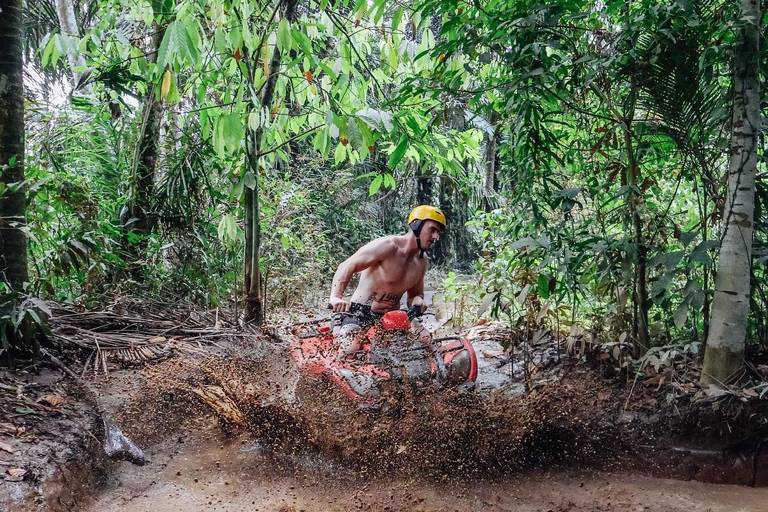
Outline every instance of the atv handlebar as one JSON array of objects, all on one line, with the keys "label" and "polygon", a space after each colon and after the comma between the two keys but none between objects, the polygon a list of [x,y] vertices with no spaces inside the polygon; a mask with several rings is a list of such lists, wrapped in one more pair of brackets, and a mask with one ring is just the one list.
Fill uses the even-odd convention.
[{"label": "atv handlebar", "polygon": [[[407,314],[409,320],[422,316],[421,305],[413,305],[404,310]],[[358,309],[353,306],[358,304],[356,303],[350,303],[350,309],[345,313],[349,314],[353,314],[360,309]],[[328,303],[326,309],[333,311],[333,304]]]},{"label": "atv handlebar", "polygon": [[421,305],[413,305],[406,309],[406,310],[409,320],[411,320],[415,318],[415,317],[422,316],[422,310]]}]

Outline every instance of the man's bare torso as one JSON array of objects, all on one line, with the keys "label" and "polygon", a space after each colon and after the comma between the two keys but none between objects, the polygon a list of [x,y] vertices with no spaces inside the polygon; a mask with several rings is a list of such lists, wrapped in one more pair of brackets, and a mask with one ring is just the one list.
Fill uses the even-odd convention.
[{"label": "man's bare torso", "polygon": [[[416,255],[409,256],[403,247],[399,247],[393,256],[378,261],[373,265],[363,271],[360,276],[360,281],[352,297],[351,301],[370,305],[373,312],[385,312],[398,308],[403,294],[417,286],[423,279],[427,264],[426,258],[420,258]],[[398,237],[391,237],[393,243],[398,244]]]}]

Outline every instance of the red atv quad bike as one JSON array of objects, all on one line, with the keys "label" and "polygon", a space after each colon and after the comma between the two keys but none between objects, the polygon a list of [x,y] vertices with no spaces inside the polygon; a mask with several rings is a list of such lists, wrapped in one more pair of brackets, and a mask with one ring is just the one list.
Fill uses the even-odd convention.
[{"label": "red atv quad bike", "polygon": [[478,367],[476,354],[471,344],[463,338],[457,336],[435,339],[423,344],[411,330],[411,319],[420,314],[420,307],[387,312],[362,335],[362,349],[342,359],[338,357],[339,344],[329,325],[323,325],[311,333],[301,335],[290,344],[290,352],[298,367],[300,373],[310,378],[333,382],[348,398],[368,402],[374,400],[380,393],[380,384],[391,381],[400,382],[408,380],[419,388],[435,383],[452,387],[472,387],[477,377]]}]

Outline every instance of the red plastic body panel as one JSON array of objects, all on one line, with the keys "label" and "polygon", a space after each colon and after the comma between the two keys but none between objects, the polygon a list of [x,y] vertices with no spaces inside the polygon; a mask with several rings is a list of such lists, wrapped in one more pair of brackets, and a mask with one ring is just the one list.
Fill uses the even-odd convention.
[{"label": "red plastic body panel", "polygon": [[446,367],[449,367],[454,357],[463,351],[467,351],[470,357],[471,365],[469,376],[467,380],[471,382],[475,382],[477,378],[478,366],[476,353],[472,344],[465,340],[463,339],[441,346],[438,350],[438,352],[442,357]]}]

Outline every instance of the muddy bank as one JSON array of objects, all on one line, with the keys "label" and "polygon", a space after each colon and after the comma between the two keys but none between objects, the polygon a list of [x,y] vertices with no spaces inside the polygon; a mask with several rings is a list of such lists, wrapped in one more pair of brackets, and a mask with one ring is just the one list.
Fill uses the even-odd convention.
[{"label": "muddy bank", "polygon": [[87,505],[114,465],[105,455],[98,440],[102,435],[102,424],[95,410],[92,398],[87,392],[60,372],[36,363],[14,373],[0,373],[0,443],[0,509],[10,511],[48,510],[53,512],[75,510]]}]

